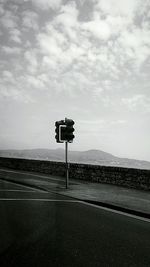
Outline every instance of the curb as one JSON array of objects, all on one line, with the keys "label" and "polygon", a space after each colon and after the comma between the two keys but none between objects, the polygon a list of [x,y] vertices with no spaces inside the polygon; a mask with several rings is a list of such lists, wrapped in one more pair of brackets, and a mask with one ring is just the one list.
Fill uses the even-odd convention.
[{"label": "curb", "polygon": [[129,214],[133,215],[147,219],[150,219],[150,214],[141,211],[135,210],[112,204],[104,202],[92,200],[88,200],[81,198],[74,197],[54,190],[47,190],[41,186],[33,185],[27,182],[21,182],[19,181],[6,178],[1,178],[1,180],[8,181],[14,184],[19,184],[31,187],[31,188],[35,188],[41,190],[45,192],[50,192],[67,197],[91,204],[102,207],[107,208]]},{"label": "curb", "polygon": [[91,200],[84,200],[83,198],[83,201],[88,203],[103,207],[108,208],[114,210],[120,211],[126,213],[140,217],[148,219],[150,219],[150,214],[136,210],[130,209],[131,208],[127,208],[120,206],[116,205],[102,202]]}]

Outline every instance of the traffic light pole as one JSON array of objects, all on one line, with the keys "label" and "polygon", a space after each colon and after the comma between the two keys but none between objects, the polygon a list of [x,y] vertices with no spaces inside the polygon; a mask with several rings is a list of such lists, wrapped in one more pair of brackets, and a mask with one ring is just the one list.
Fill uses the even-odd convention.
[{"label": "traffic light pole", "polygon": [[55,130],[55,138],[57,143],[64,143],[65,141],[65,154],[66,172],[66,189],[68,188],[69,184],[69,171],[68,154],[68,144],[69,142],[72,143],[74,138],[75,137],[73,133],[74,131],[73,124],[74,126],[74,121],[71,119],[65,118],[65,120],[56,121],[55,124],[56,129]]},{"label": "traffic light pole", "polygon": [[65,145],[65,154],[66,168],[66,190],[68,188],[69,182],[69,170],[68,157],[68,143],[66,140]]}]

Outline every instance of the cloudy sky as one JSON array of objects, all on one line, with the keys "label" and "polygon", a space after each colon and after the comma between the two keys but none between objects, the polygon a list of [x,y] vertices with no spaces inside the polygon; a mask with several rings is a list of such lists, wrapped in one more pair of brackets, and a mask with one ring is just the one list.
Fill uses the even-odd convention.
[{"label": "cloudy sky", "polygon": [[61,148],[65,145],[55,143],[55,121],[68,117],[75,121],[75,136],[74,143],[69,145],[71,150],[77,150],[100,149],[118,156],[140,159],[150,160],[150,0],[143,0],[61,0],[0,0],[0,122],[1,126],[0,137],[0,149],[47,148]]}]

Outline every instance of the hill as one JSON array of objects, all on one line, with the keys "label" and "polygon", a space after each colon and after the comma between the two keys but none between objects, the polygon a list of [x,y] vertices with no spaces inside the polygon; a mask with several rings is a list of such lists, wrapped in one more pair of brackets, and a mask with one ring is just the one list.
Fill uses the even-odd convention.
[{"label": "hill", "polygon": [[[116,166],[132,168],[145,169],[150,169],[150,163],[149,161],[145,161],[132,159],[124,158],[120,158],[113,155],[100,150],[89,150],[87,151],[69,151],[69,161],[71,162],[82,163],[99,165],[112,166]],[[3,157],[15,157],[19,158],[36,159],[42,160],[59,161],[65,161],[65,153],[64,149],[28,149],[24,150],[0,150],[0,156]]]}]

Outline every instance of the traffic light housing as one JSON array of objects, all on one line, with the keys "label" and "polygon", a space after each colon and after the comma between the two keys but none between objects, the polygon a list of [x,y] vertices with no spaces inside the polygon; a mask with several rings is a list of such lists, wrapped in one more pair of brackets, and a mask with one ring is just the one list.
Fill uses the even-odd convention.
[{"label": "traffic light housing", "polygon": [[56,125],[55,133],[56,131],[55,139],[56,137],[56,142],[60,143],[67,142],[73,142],[74,137],[75,137],[73,133],[74,131],[73,124],[74,126],[74,121],[70,119],[65,118],[65,120],[57,121],[56,120],[55,127]]},{"label": "traffic light housing", "polygon": [[65,140],[69,142],[73,142],[74,137],[75,137],[73,133],[74,131],[73,124],[74,126],[74,121],[71,119],[69,119],[65,118],[65,123],[66,127],[65,132]]},{"label": "traffic light housing", "polygon": [[61,137],[60,126],[65,124],[63,120],[59,121],[56,121],[55,124],[55,128],[56,126],[55,131],[56,135],[55,133],[55,138],[57,143],[63,143],[63,141],[61,141]]}]

